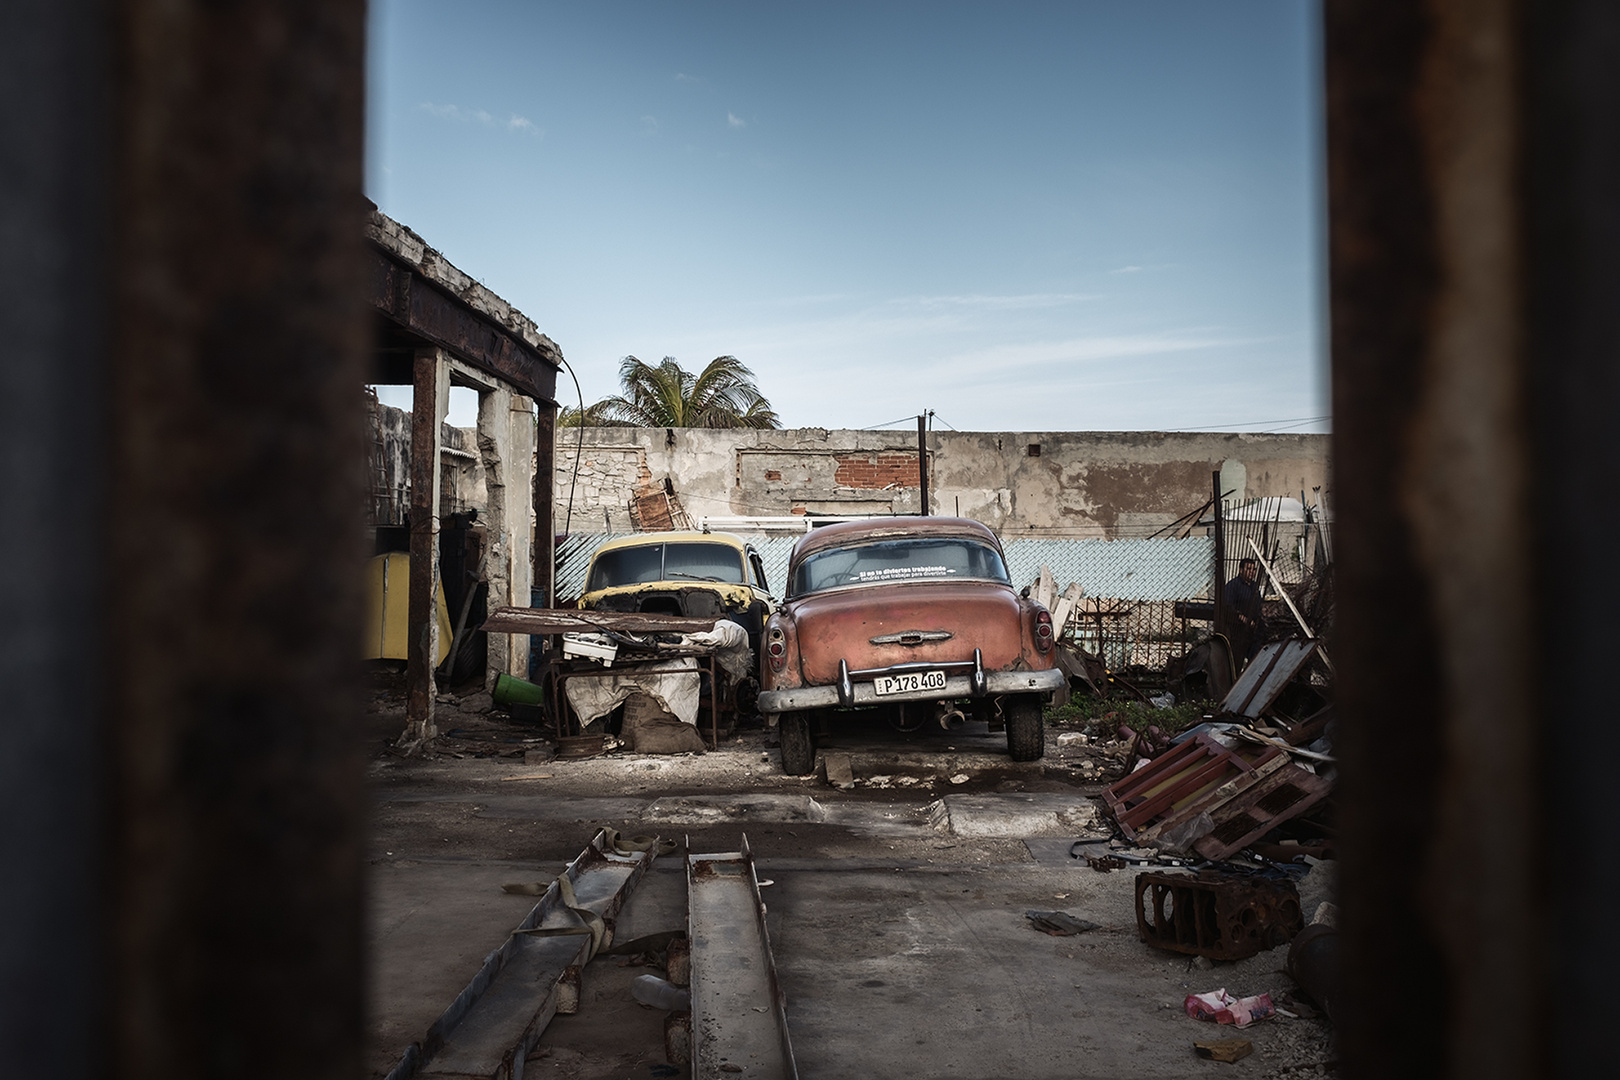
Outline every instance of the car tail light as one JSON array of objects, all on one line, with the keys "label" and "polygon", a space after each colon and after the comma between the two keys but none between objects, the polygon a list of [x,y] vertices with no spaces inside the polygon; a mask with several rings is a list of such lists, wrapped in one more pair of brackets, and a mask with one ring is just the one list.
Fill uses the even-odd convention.
[{"label": "car tail light", "polygon": [[1053,631],[1051,615],[1045,609],[1037,611],[1035,618],[1035,643],[1039,651],[1046,652],[1051,650],[1053,643]]},{"label": "car tail light", "polygon": [[780,672],[784,666],[787,651],[783,631],[778,627],[772,627],[769,633],[765,651],[771,668],[774,672]]}]

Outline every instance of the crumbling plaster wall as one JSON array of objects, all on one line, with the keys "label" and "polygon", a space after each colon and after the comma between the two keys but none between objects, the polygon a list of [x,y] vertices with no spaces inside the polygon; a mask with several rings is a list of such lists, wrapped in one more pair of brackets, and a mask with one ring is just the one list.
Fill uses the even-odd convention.
[{"label": "crumbling plaster wall", "polygon": [[[409,506],[409,468],[411,437],[411,414],[407,411],[373,402],[370,406],[370,524],[404,524]],[[473,508],[485,513],[489,504],[482,455],[475,428],[458,428],[445,423],[441,428],[442,443],[440,512],[443,516]]]},{"label": "crumbling plaster wall", "polygon": [[[930,503],[934,512],[975,517],[1008,536],[1027,535],[1119,538],[1149,534],[1197,508],[1210,497],[1213,471],[1244,477],[1235,498],[1312,495],[1329,487],[1329,435],[1115,432],[987,433],[936,431],[928,435]],[[709,515],[763,516],[914,513],[919,509],[916,433],[814,429],[773,430],[560,428],[555,445],[557,529],[562,531],[573,486],[572,531],[628,531],[634,526],[629,508],[639,483],[668,480],[693,520]]]}]

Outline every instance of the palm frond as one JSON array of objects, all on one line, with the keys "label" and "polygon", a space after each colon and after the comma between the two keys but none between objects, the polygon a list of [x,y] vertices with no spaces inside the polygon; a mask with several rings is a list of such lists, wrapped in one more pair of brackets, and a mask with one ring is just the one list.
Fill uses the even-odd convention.
[{"label": "palm frond", "polygon": [[[734,356],[716,357],[696,375],[683,369],[675,358],[666,356],[657,366],[649,365],[633,355],[622,358],[620,369],[621,394],[598,402],[586,408],[581,422],[595,426],[747,428],[780,428],[779,418],[754,383],[752,372]],[[578,410],[564,409],[559,415],[559,426],[573,426],[568,415],[580,415]]]}]

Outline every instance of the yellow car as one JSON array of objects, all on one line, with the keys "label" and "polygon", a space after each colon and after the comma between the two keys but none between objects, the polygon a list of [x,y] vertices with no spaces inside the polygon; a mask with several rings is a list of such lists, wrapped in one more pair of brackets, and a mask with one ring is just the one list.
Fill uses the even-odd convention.
[{"label": "yellow car", "polygon": [[607,542],[593,554],[579,605],[580,609],[726,618],[745,627],[756,656],[764,623],[774,606],[761,558],[753,547],[732,534],[676,531],[643,534]]}]

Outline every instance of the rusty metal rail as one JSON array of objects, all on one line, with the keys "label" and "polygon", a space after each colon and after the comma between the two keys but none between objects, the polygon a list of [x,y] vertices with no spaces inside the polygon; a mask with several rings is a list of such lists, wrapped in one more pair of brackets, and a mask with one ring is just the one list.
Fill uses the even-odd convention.
[{"label": "rusty metal rail", "polygon": [[691,1020],[691,1080],[726,1080],[735,1075],[798,1080],[785,1014],[785,997],[779,984],[766,929],[766,912],[746,835],[738,853],[688,855]]},{"label": "rusty metal rail", "polygon": [[578,632],[671,633],[691,634],[712,631],[721,618],[680,616],[652,613],[614,612],[593,610],[498,607],[479,628],[485,631],[535,635],[549,635]]},{"label": "rusty metal rail", "polygon": [[479,972],[428,1030],[423,1040],[409,1046],[386,1080],[410,1080],[429,1077],[522,1080],[525,1060],[554,1014],[572,1014],[578,1007],[580,971],[598,949],[611,944],[615,919],[629,894],[656,856],[657,845],[625,856],[610,849],[603,829],[545,893],[508,939],[488,956]]}]

